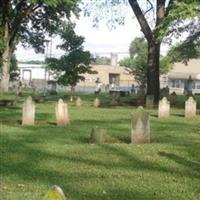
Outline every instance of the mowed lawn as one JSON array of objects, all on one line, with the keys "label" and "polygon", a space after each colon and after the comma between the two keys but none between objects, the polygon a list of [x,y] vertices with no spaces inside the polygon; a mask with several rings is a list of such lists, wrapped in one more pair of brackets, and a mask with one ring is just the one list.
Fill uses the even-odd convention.
[{"label": "mowed lawn", "polygon": [[[106,104],[100,108],[96,108],[92,107],[92,97],[81,96],[84,101],[83,108],[77,108],[71,104],[69,106],[69,111],[71,123],[69,127],[60,128],[56,127],[54,110],[56,101],[52,99],[43,103],[36,104],[36,124],[34,127],[20,126],[21,114],[21,103],[18,103],[16,108],[6,108],[0,107],[0,145],[1,149],[0,154],[0,171],[1,175],[0,194],[0,200],[41,200],[49,188],[55,184],[60,186],[63,190],[68,200],[106,200],[110,199],[129,200],[196,200],[200,199],[200,115],[194,119],[184,119],[184,108],[172,109],[171,117],[167,119],[158,119],[157,114],[157,109],[147,110],[150,112],[151,132],[151,144],[139,145],[134,145],[130,144],[130,119],[131,113],[135,113],[136,107],[127,105],[108,107]],[[107,129],[108,134],[119,140],[119,143],[98,145],[88,143],[92,127],[97,127]]]}]

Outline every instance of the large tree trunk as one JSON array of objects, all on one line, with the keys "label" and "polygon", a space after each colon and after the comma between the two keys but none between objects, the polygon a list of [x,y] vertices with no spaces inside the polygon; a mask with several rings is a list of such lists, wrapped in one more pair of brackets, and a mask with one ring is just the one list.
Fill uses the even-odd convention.
[{"label": "large tree trunk", "polygon": [[74,98],[75,90],[75,86],[71,86],[70,97],[70,101],[72,102]]},{"label": "large tree trunk", "polygon": [[1,82],[1,91],[2,93],[7,92],[8,92],[9,87],[10,73],[10,64],[11,60],[12,52],[11,48],[8,45],[5,49],[5,50],[2,57],[3,61],[2,67]]},{"label": "large tree trunk", "polygon": [[148,42],[148,55],[147,72],[147,95],[153,95],[154,97],[154,101],[156,104],[159,100],[160,83],[159,76],[159,69],[160,51],[160,43],[156,43],[152,41],[153,42]]},{"label": "large tree trunk", "polygon": [[9,32],[8,23],[5,23],[4,30],[4,46],[5,44],[4,50],[2,54],[2,58],[1,58],[3,62],[2,64],[1,79],[0,89],[2,93],[7,92],[8,92],[9,87],[10,71],[10,67],[11,57],[15,47],[13,39],[11,43],[10,37],[11,39],[11,36],[9,34]]}]

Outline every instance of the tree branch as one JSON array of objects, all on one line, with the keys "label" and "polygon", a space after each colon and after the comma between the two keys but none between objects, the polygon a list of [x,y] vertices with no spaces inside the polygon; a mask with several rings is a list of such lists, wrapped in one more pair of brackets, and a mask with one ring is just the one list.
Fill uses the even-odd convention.
[{"label": "tree branch", "polygon": [[156,19],[156,26],[159,26],[161,24],[165,17],[165,1],[167,0],[157,0],[157,4]]},{"label": "tree branch", "polygon": [[153,40],[153,35],[150,27],[138,3],[137,0],[129,0],[129,3],[134,13],[135,14],[138,21],[141,27],[142,32],[144,33],[145,37],[149,42]]},{"label": "tree branch", "polygon": [[145,15],[150,11],[153,10],[153,5],[151,1],[149,0],[146,1],[152,6],[148,9],[148,10],[144,12],[144,16]]}]

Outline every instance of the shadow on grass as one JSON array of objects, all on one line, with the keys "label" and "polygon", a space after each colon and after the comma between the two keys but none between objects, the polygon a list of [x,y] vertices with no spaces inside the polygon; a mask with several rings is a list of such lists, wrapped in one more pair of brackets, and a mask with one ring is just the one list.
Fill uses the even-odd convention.
[{"label": "shadow on grass", "polygon": [[158,155],[162,157],[164,157],[177,163],[181,165],[189,168],[194,171],[196,171],[199,176],[200,173],[200,162],[197,162],[189,160],[180,156],[176,155],[172,153],[160,152],[158,152]]}]

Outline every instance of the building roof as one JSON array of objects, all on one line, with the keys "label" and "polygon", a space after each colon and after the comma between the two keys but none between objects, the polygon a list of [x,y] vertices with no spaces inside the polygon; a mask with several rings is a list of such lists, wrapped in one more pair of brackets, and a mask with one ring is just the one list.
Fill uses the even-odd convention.
[{"label": "building roof", "polygon": [[187,79],[191,76],[192,79],[196,80],[200,80],[200,59],[192,59],[185,65],[184,63],[178,62],[180,63],[175,63],[172,70],[168,73],[169,78],[174,79]]}]

